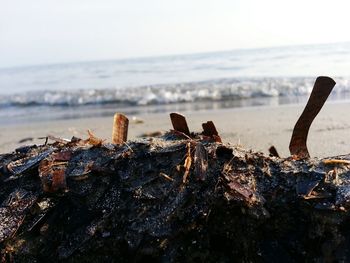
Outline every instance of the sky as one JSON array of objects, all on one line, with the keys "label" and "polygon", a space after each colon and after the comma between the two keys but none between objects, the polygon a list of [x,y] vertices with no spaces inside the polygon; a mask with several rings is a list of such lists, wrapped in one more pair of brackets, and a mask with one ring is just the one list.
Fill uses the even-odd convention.
[{"label": "sky", "polygon": [[54,0],[0,0],[0,67],[4,67],[97,60],[193,53],[249,48],[306,44],[342,42],[350,41],[348,30],[350,23],[350,1],[345,0],[221,0]]}]

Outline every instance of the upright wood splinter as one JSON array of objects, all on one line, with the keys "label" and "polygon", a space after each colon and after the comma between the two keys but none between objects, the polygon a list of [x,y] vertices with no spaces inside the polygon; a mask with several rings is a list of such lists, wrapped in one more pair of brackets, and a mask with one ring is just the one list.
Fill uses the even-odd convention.
[{"label": "upright wood splinter", "polygon": [[187,123],[186,118],[182,115],[178,113],[171,113],[170,116],[171,120],[174,130],[181,132],[189,136],[190,134],[190,132]]},{"label": "upright wood splinter", "polygon": [[211,137],[217,142],[222,142],[221,137],[220,137],[216,128],[213,122],[211,121],[207,121],[206,123],[202,123],[203,133],[203,135]]},{"label": "upright wood splinter", "polygon": [[271,146],[269,149],[270,156],[274,157],[278,157],[279,158],[280,157],[276,148],[274,147],[276,146]]},{"label": "upright wood splinter", "polygon": [[113,130],[112,135],[112,143],[115,144],[122,144],[127,141],[128,128],[129,122],[128,118],[124,115],[120,113],[116,113],[114,116]]},{"label": "upright wood splinter", "polygon": [[321,76],[316,79],[314,86],[309,99],[305,108],[295,125],[291,139],[289,147],[291,155],[293,155],[301,159],[310,157],[309,152],[307,148],[307,138],[310,126],[317,115],[320,111],[336,83],[332,78],[328,77]]},{"label": "upright wood splinter", "polygon": [[218,132],[213,122],[211,121],[207,121],[206,123],[202,123],[203,133],[203,135],[209,136],[213,136],[214,135],[218,136]]}]

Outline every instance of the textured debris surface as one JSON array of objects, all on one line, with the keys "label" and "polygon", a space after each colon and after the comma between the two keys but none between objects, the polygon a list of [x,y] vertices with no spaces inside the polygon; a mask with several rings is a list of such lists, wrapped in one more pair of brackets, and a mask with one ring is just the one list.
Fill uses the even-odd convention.
[{"label": "textured debris surface", "polygon": [[[0,155],[0,238],[1,260],[7,262],[127,262],[143,262],[150,260],[157,262],[282,262],[350,262],[350,226],[349,222],[350,196],[350,175],[348,162],[325,162],[316,159],[297,160],[272,157],[208,140],[199,135],[192,139],[169,133],[162,137],[145,139],[120,145],[96,144],[74,138],[71,142],[57,141],[48,145],[27,147],[11,154]],[[339,156],[332,159],[350,160],[350,156]]]}]

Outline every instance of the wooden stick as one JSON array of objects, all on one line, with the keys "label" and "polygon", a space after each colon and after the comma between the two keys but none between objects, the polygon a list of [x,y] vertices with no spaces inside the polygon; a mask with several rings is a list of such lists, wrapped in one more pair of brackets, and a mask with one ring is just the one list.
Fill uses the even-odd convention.
[{"label": "wooden stick", "polygon": [[323,106],[328,97],[336,83],[332,78],[322,76],[317,78],[314,85],[312,92],[305,108],[295,125],[291,139],[289,147],[291,155],[294,155],[299,158],[309,158],[310,156],[307,147],[307,138],[309,129],[313,121]]},{"label": "wooden stick", "polygon": [[120,113],[116,113],[114,116],[113,130],[112,135],[112,143],[115,144],[122,144],[127,141],[128,128],[129,122],[128,118],[124,115]]}]

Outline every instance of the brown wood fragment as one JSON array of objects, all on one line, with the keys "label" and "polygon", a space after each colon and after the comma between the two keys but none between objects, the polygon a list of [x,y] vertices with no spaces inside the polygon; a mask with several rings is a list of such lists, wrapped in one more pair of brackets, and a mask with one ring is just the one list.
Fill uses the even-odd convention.
[{"label": "brown wood fragment", "polygon": [[194,171],[198,179],[203,181],[205,180],[207,176],[208,164],[208,154],[205,148],[202,143],[198,142],[195,148],[194,161]]},{"label": "brown wood fragment", "polygon": [[349,160],[335,159],[326,159],[322,161],[325,165],[350,165],[350,161]]},{"label": "brown wood fragment", "polygon": [[229,195],[227,195],[225,196],[229,199],[240,200],[245,202],[246,203],[254,203],[256,200],[256,198],[252,189],[248,188],[248,187],[243,185],[236,181],[232,180],[228,185],[230,191]]},{"label": "brown wood fragment", "polygon": [[65,172],[66,170],[66,163],[58,162],[57,164],[53,156],[51,156],[46,159],[42,161],[41,162],[39,166],[39,176],[41,180],[43,189],[46,192],[55,192],[60,190],[64,190],[67,188]]},{"label": "brown wood fragment", "polygon": [[128,128],[129,122],[128,118],[124,115],[119,113],[116,113],[114,116],[113,130],[112,135],[112,143],[115,144],[122,144],[127,141]]},{"label": "brown wood fragment", "polygon": [[67,188],[65,173],[65,168],[60,168],[62,169],[54,170],[53,169],[52,178],[52,191],[55,192],[62,189],[63,190]]},{"label": "brown wood fragment", "polygon": [[318,192],[312,191],[309,195],[305,196],[302,196],[302,198],[306,200],[315,199],[319,199],[330,198],[332,195],[326,192]]},{"label": "brown wood fragment", "polygon": [[175,180],[166,174],[162,172],[160,172],[159,175],[170,181],[174,181]]},{"label": "brown wood fragment", "polygon": [[210,137],[214,139],[214,141],[219,142],[221,143],[222,141],[214,124],[212,121],[207,121],[206,123],[202,123],[203,133],[204,136],[206,136]]},{"label": "brown wood fragment", "polygon": [[190,132],[187,123],[186,118],[182,115],[178,113],[171,113],[170,116],[173,127],[175,131],[181,132],[187,135],[188,137],[190,134]]},{"label": "brown wood fragment", "polygon": [[160,131],[156,131],[152,132],[149,132],[141,134],[139,137],[157,137],[162,135],[163,133]]},{"label": "brown wood fragment", "polygon": [[71,159],[72,155],[72,151],[61,151],[63,152],[54,153],[51,155],[54,160],[58,162],[59,161],[69,161]]},{"label": "brown wood fragment", "polygon": [[35,139],[31,137],[27,137],[25,138],[24,138],[18,141],[18,143],[22,144],[20,143],[26,143],[34,140]]},{"label": "brown wood fragment", "polygon": [[272,145],[269,149],[270,156],[276,157],[280,157],[278,153],[276,148],[273,146]]},{"label": "brown wood fragment", "polygon": [[314,86],[309,99],[305,108],[295,125],[291,139],[289,147],[291,155],[293,155],[301,159],[310,157],[307,147],[307,138],[310,126],[324,104],[336,83],[332,78],[322,76],[317,78],[315,82]]},{"label": "brown wood fragment", "polygon": [[89,138],[84,142],[86,143],[94,146],[98,146],[97,147],[102,145],[105,140],[99,138],[95,136],[92,132],[93,131],[88,130],[87,133],[88,131]]},{"label": "brown wood fragment", "polygon": [[213,135],[213,137],[214,141],[218,143],[222,143],[222,140],[220,136]]},{"label": "brown wood fragment", "polygon": [[[70,142],[71,142],[71,141],[67,139],[61,138],[51,135],[47,135],[47,137],[46,138],[53,141],[58,142],[56,143],[66,144]],[[40,139],[42,138],[37,138]]]},{"label": "brown wood fragment", "polygon": [[211,136],[210,137],[214,135],[218,136],[218,133],[216,128],[213,122],[211,121],[207,121],[206,123],[202,123],[203,131],[203,135],[207,136]]},{"label": "brown wood fragment", "polygon": [[43,189],[46,192],[54,192],[67,189],[66,178],[66,174],[65,174],[68,163],[72,156],[72,151],[64,151],[53,153],[48,157],[40,162],[39,167],[39,176],[41,180]]},{"label": "brown wood fragment", "polygon": [[191,142],[187,143],[187,152],[185,162],[184,161],[185,172],[183,176],[183,183],[186,183],[188,175],[189,175],[190,169],[192,164],[191,149],[191,143],[189,143]]}]

